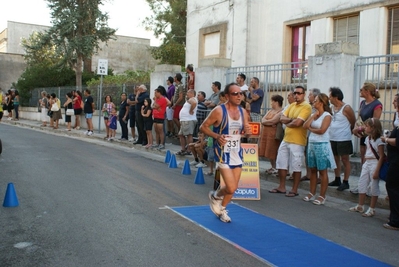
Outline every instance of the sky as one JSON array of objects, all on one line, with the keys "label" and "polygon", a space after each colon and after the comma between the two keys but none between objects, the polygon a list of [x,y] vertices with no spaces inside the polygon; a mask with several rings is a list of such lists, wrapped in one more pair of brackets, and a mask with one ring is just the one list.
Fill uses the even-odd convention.
[{"label": "sky", "polygon": [[[146,1],[144,0],[104,0],[105,4],[101,7],[100,7],[103,12],[108,12],[109,18],[108,23],[109,27],[117,29],[116,35],[120,35],[144,38],[151,39],[151,45],[156,46],[160,45],[160,40],[157,40],[150,31],[146,31],[141,24],[144,18],[151,15],[151,11]],[[0,17],[0,32],[7,28],[7,21],[11,21],[42,25],[51,26],[50,10],[47,6],[47,1],[43,0],[1,0]]]}]

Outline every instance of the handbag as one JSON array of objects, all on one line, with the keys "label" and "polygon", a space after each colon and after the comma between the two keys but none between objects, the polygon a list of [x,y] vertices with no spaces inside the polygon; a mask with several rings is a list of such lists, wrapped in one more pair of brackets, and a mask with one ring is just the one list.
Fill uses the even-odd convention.
[{"label": "handbag", "polygon": [[280,122],[276,124],[276,131],[275,140],[277,140],[282,141],[284,137],[284,130],[282,126],[281,122]]},{"label": "handbag", "polygon": [[69,107],[66,111],[66,115],[69,116],[73,116],[74,114],[74,109],[69,109]]},{"label": "handbag", "polygon": [[53,103],[51,107],[51,111],[55,112],[59,111],[59,108],[57,103]]},{"label": "handbag", "polygon": [[[386,181],[387,171],[388,171],[389,163],[387,160],[385,160],[380,168],[379,173],[379,178],[382,180]],[[378,154],[372,146],[370,141],[369,139],[369,144],[372,151],[377,160],[380,158]]]}]

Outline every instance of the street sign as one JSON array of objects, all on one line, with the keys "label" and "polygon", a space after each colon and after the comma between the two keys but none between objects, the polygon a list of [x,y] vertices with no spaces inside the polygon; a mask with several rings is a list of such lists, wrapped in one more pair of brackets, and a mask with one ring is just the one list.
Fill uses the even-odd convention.
[{"label": "street sign", "polygon": [[98,61],[97,74],[100,75],[108,75],[108,60],[106,59],[99,59]]}]

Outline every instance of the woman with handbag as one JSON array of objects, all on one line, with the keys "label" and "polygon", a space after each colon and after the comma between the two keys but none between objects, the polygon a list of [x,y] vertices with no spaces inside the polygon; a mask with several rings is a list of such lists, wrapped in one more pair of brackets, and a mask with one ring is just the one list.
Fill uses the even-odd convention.
[{"label": "woman with handbag", "polygon": [[[303,126],[306,129],[310,132],[308,140],[308,147],[306,156],[307,158],[307,165],[310,169],[310,189],[308,195],[302,199],[307,202],[312,201],[313,204],[318,205],[323,205],[326,200],[326,193],[328,185],[328,176],[327,172],[328,168],[335,169],[336,165],[330,143],[329,129],[332,119],[331,109],[328,96],[322,92],[314,99],[313,108],[315,108],[315,112],[307,119]],[[315,199],[317,183],[317,172],[319,173],[319,177],[321,181],[320,190],[320,195]]]},{"label": "woman with handbag", "polygon": [[284,134],[280,120],[282,110],[282,106],[284,98],[279,95],[273,95],[271,98],[271,105],[272,109],[268,111],[261,121],[262,125],[262,131],[261,138],[259,144],[259,156],[264,157],[269,159],[271,164],[271,168],[266,171],[269,174],[277,174],[276,164],[277,152],[280,144],[284,136]]},{"label": "woman with handbag", "polygon": [[65,110],[65,121],[67,124],[67,130],[70,131],[71,131],[71,118],[73,114],[74,116],[74,111],[72,101],[72,93],[70,92],[69,91],[66,95],[67,100],[66,101],[63,106],[64,106]]},{"label": "woman with handbag", "polygon": [[61,101],[57,98],[55,93],[52,93],[51,96],[51,104],[52,118],[51,118],[54,123],[55,121],[55,125],[53,128],[58,130],[59,120],[62,119],[61,106]]}]

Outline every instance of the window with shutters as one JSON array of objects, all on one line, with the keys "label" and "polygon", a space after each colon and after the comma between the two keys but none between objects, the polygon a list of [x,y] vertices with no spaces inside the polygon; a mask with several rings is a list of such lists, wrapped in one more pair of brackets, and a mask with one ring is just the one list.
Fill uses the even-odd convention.
[{"label": "window with shutters", "polygon": [[359,15],[353,15],[349,16],[336,18],[334,20],[334,34],[333,38],[334,42],[338,41],[342,41],[355,43],[358,44],[359,42]]},{"label": "window with shutters", "polygon": [[392,7],[394,8],[390,8],[388,14],[389,14],[388,19],[388,29],[387,34],[388,38],[387,43],[387,54],[394,55],[390,57],[389,70],[389,74],[387,74],[391,77],[398,77],[399,69],[399,58],[398,53],[399,55],[399,7]]}]

